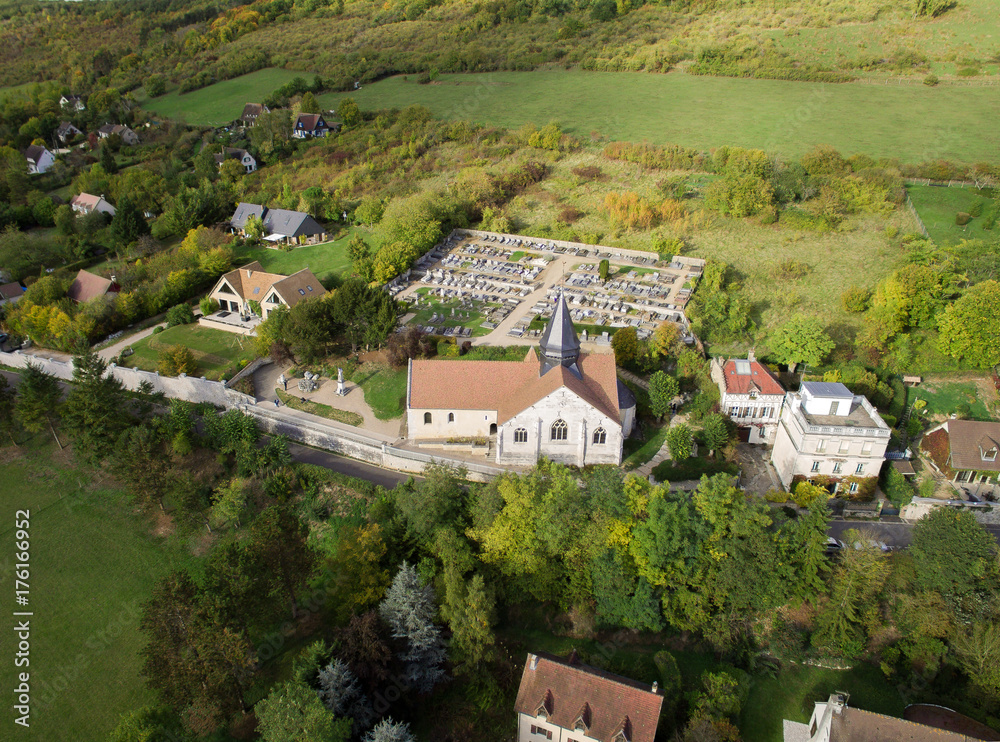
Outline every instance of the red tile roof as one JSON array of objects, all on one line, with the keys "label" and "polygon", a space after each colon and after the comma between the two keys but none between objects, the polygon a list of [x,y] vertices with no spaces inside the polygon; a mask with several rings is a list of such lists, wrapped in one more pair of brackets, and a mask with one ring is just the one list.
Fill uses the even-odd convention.
[{"label": "red tile roof", "polygon": [[919,742],[970,742],[976,738],[959,733],[914,722],[853,708],[844,708],[840,713],[833,714],[829,738],[830,742]]},{"label": "red tile roof", "polygon": [[[572,654],[567,660],[539,652],[527,657],[515,706],[515,711],[533,717],[544,702],[548,711],[547,722],[572,731],[579,716],[583,716],[589,727],[586,733],[587,738],[610,742],[616,733],[627,725],[629,742],[654,742],[663,696],[652,691],[650,685],[622,677],[579,663]],[[532,670],[532,658],[537,658],[536,666]]]},{"label": "red tile roof", "polygon": [[497,410],[500,425],[563,386],[612,419],[619,420],[619,408],[615,362],[612,354],[581,354],[578,364],[583,374],[582,380],[566,367],[559,366],[540,376],[537,356],[532,347],[523,362],[499,361],[473,361],[417,360],[413,362],[410,393],[410,407],[420,409]]},{"label": "red tile roof", "polygon": [[724,373],[727,393],[736,394],[746,394],[750,392],[756,387],[758,393],[768,395],[784,395],[785,390],[774,376],[771,371],[757,361],[743,361],[749,364],[750,374],[737,374],[736,360],[728,360],[724,367]]},{"label": "red tile roof", "polygon": [[983,453],[1000,447],[1000,423],[963,420],[949,420],[945,424],[948,435],[950,449],[950,467],[957,470],[1000,471],[1000,453],[993,461],[983,460]]}]

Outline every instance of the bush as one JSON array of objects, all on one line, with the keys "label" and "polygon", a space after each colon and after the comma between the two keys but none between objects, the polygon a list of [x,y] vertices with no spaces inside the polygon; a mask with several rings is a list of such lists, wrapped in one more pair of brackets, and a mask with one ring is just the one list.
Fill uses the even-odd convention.
[{"label": "bush", "polygon": [[789,496],[787,492],[776,490],[770,490],[765,495],[765,499],[769,502],[777,504],[783,504],[788,502]]},{"label": "bush", "polygon": [[175,345],[159,353],[158,373],[169,376],[176,376],[182,373],[190,375],[196,371],[197,365],[190,349],[182,345]]},{"label": "bush", "polygon": [[936,86],[939,82],[939,78],[933,74],[929,74],[924,78],[923,83],[928,86]]},{"label": "bush", "polygon": [[725,473],[734,476],[738,473],[739,467],[735,464],[723,461],[703,458],[687,458],[680,464],[676,465],[670,460],[662,462],[654,468],[652,473],[657,480],[670,482],[694,480],[699,480],[702,475],[712,475],[720,473]]},{"label": "bush", "polygon": [[173,327],[178,325],[189,324],[195,321],[193,310],[189,304],[179,304],[169,309],[166,316],[168,327]]},{"label": "bush", "polygon": [[200,300],[199,305],[200,310],[203,316],[210,315],[219,310],[219,302],[210,297],[205,297]]},{"label": "bush", "polygon": [[977,217],[981,216],[984,208],[984,201],[981,199],[976,200],[970,208],[968,213],[973,217]]},{"label": "bush", "polygon": [[961,226],[965,226],[971,221],[972,217],[970,213],[962,212],[957,212],[955,220],[956,225]]},{"label": "bush", "polygon": [[851,287],[841,295],[841,306],[846,312],[853,313],[862,313],[868,309],[870,301],[870,291],[866,289],[858,287]]},{"label": "bush", "polygon": [[165,328],[161,326],[156,326],[158,327],[155,327],[152,333],[153,335],[158,334],[164,331]]},{"label": "bush", "polygon": [[956,74],[961,77],[972,77],[980,75],[980,71],[978,68],[970,67],[964,67],[966,68],[959,69]]}]

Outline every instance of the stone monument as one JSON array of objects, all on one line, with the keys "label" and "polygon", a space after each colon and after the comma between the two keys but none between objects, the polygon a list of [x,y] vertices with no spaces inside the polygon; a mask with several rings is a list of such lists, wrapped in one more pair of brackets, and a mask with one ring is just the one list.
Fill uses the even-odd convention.
[{"label": "stone monument", "polygon": [[342,368],[338,367],[338,377],[337,381],[338,385],[337,390],[337,394],[340,396],[345,396],[346,394],[345,384],[343,372]]}]

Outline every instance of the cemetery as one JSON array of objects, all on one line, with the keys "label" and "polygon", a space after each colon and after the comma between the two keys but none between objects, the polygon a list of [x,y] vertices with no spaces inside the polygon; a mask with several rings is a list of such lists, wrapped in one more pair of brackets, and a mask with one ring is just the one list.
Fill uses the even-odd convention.
[{"label": "cemetery", "polygon": [[[684,309],[704,269],[704,260],[679,256],[664,261],[655,253],[469,230],[456,230],[387,287],[396,298],[409,304],[407,324],[437,336],[471,338],[498,333],[506,339],[536,340],[560,293],[564,293],[574,324],[608,329],[592,337],[585,331],[580,340],[608,344],[616,328],[634,327],[641,338],[647,337],[664,321],[674,322],[688,330]],[[609,261],[607,280],[600,279],[600,261]]]}]

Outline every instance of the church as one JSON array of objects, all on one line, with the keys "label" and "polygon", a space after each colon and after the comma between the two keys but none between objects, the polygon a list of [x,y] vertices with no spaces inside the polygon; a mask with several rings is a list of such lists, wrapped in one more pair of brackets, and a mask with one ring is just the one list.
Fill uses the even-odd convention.
[{"label": "church", "polygon": [[617,378],[614,354],[583,354],[564,297],[560,295],[551,319],[540,340],[538,351],[530,347],[523,361],[410,360],[407,384],[407,427],[409,439],[428,444],[464,439],[490,438],[497,464],[532,465],[541,457],[569,465],[621,464],[624,439],[630,434],[635,421],[636,402],[634,396]]}]

